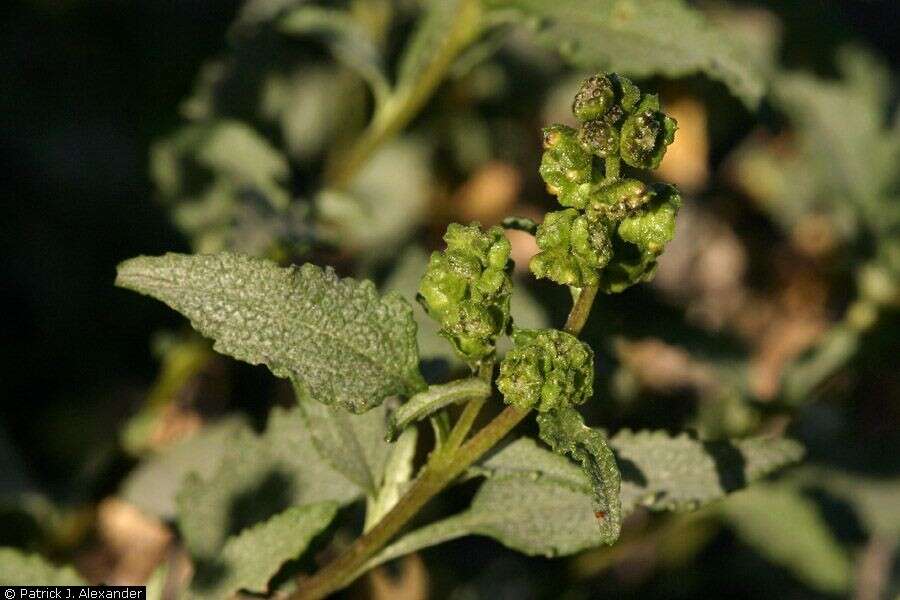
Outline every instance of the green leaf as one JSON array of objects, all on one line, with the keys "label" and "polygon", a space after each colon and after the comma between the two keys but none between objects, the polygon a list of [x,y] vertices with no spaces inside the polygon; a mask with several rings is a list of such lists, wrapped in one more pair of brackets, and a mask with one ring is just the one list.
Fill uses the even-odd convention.
[{"label": "green leaf", "polygon": [[[180,529],[188,548],[195,557],[208,558],[216,556],[227,538],[292,506],[328,501],[346,504],[361,497],[366,491],[334,469],[333,465],[319,454],[301,408],[275,408],[270,415],[267,430],[259,436],[248,429],[241,430],[233,436],[218,467],[211,476],[205,478],[195,474],[188,477],[177,497]],[[352,426],[356,432],[370,428],[374,431],[364,437],[383,445],[385,410],[379,407],[363,415],[346,417],[360,420],[361,424]],[[374,448],[365,449],[375,455],[385,451]]]},{"label": "green leaf", "polygon": [[307,6],[296,9],[281,18],[279,25],[282,31],[293,34],[321,34],[327,37],[330,49],[338,60],[358,73],[371,87],[377,102],[383,103],[391,90],[383,71],[383,62],[380,51],[366,29],[346,11]]},{"label": "green leaf", "polygon": [[880,536],[892,538],[900,538],[900,512],[895,509],[897,498],[900,498],[900,477],[884,478],[868,476],[833,468],[817,466],[807,466],[792,473],[791,480],[806,489],[821,491],[852,507],[867,531]]},{"label": "green leaf", "polygon": [[721,505],[721,510],[741,539],[758,551],[761,555],[775,563],[786,567],[802,581],[823,592],[841,594],[848,591],[852,572],[852,564],[849,557],[834,537],[815,502],[790,486],[771,484],[759,484],[734,495]]},{"label": "green leaf", "polygon": [[898,143],[896,133],[886,126],[890,105],[890,73],[886,65],[859,49],[843,48],[838,55],[838,68],[844,78],[839,81],[822,80],[805,73],[788,73],[775,80],[772,90],[775,104],[787,113],[798,134],[803,156],[797,168],[809,173],[812,187],[805,190],[803,200],[814,205],[822,202],[822,198],[840,214],[840,206],[850,203],[877,229],[882,226],[885,215],[880,203],[895,179]]},{"label": "green leaf", "polygon": [[[569,460],[537,445],[533,439],[520,438],[489,458],[472,472],[487,476],[468,510],[411,532],[386,548],[368,564],[369,568],[405,554],[468,535],[487,535],[522,553],[552,556],[569,554],[605,543],[608,537],[598,526],[594,513],[593,486],[585,473]],[[674,438],[663,432],[634,433],[623,431],[610,439],[622,476],[621,501],[623,519],[643,503],[653,509],[690,510],[714,499],[723,497],[742,476],[746,485],[781,466],[797,461],[803,453],[801,447],[791,440],[758,438],[729,442],[703,443],[684,435]],[[734,452],[743,459],[736,461],[728,459]]]},{"label": "green leaf", "polygon": [[243,419],[231,418],[207,427],[197,434],[185,440],[177,442],[143,461],[130,473],[121,486],[119,493],[121,497],[150,514],[166,520],[174,519],[177,515],[176,496],[186,476],[191,473],[204,477],[210,476],[236,435],[247,427]]},{"label": "green leaf", "polygon": [[268,593],[268,582],[286,562],[301,556],[313,538],[325,529],[335,516],[338,505],[332,501],[290,508],[266,521],[244,531],[239,535],[228,540],[214,563],[204,565],[195,577],[191,587],[191,597],[215,599],[230,598],[241,589],[256,593]]},{"label": "green leaf", "polygon": [[582,469],[591,482],[594,513],[599,525],[602,543],[610,544],[618,539],[622,518],[620,496],[621,478],[615,458],[602,431],[585,426],[580,413],[569,405],[538,415],[537,420],[540,430],[540,436],[555,452],[566,455],[581,464]]},{"label": "green leaf", "polygon": [[415,428],[407,428],[391,446],[385,463],[383,480],[379,489],[374,497],[370,496],[367,506],[364,531],[367,531],[382,519],[398,502],[414,474],[414,462],[419,431]]},{"label": "green leaf", "polygon": [[457,53],[448,51],[448,47],[462,49],[475,39],[479,30],[482,16],[480,2],[473,0],[426,0],[423,4],[423,13],[420,17],[415,30],[402,54],[398,67],[396,88],[401,94],[420,85],[423,78],[432,77],[431,73],[439,72],[440,68],[434,69],[437,60],[442,60],[449,56],[453,56]]},{"label": "green leaf", "polygon": [[324,223],[323,234],[332,239],[344,249],[361,255],[364,260],[369,260],[390,257],[399,245],[405,242],[426,217],[430,195],[431,173],[429,164],[431,149],[420,140],[406,138],[389,141],[371,157],[355,176],[347,191],[325,189],[315,198],[320,220]]},{"label": "green leaf", "polygon": [[175,222],[190,238],[194,249],[199,252],[213,252],[227,249],[258,253],[269,251],[274,243],[312,237],[306,222],[303,204],[292,204],[287,186],[290,175],[290,167],[287,158],[256,131],[239,120],[221,119],[185,126],[172,136],[154,144],[151,153],[150,170],[163,200],[169,205]]},{"label": "green leaf", "polygon": [[888,235],[898,222],[894,199],[899,180],[895,166],[900,155],[900,129],[889,127],[889,116],[892,111],[890,91],[891,74],[886,65],[866,52],[856,48],[845,47],[838,53],[837,66],[841,79],[824,79],[809,73],[797,72],[781,73],[772,80],[772,104],[784,112],[793,130],[789,146],[749,140],[735,157],[735,175],[746,190],[788,231],[811,213],[826,213],[836,233],[846,240],[854,239],[863,223],[880,235]]},{"label": "green leaf", "polygon": [[306,391],[295,385],[295,392],[300,402],[299,408],[303,416],[310,436],[319,456],[335,470],[370,495],[375,493],[379,485],[389,447],[384,441],[386,434],[385,414],[382,410],[370,412],[365,415],[356,415],[313,401],[303,401]]},{"label": "green leaf", "polygon": [[[402,555],[467,535],[482,535],[496,539],[508,547],[529,555],[558,556],[571,554],[606,542],[594,514],[590,488],[580,471],[572,466],[581,478],[580,485],[572,485],[570,481],[549,476],[531,469],[526,477],[521,474],[497,475],[485,481],[479,489],[470,508],[461,514],[433,523],[411,533],[384,549],[367,567],[382,563]],[[548,453],[564,462],[564,458]]]},{"label": "green leaf", "polygon": [[416,327],[410,306],[398,295],[379,297],[372,283],[338,278],[334,271],[306,264],[301,267],[280,268],[270,261],[223,253],[214,255],[188,255],[170,254],[160,257],[139,257],[120,263],[116,284],[155,297],[189,317],[195,330],[215,340],[215,350],[253,364],[265,364],[277,375],[302,382],[315,400],[359,413],[375,407],[390,395],[411,395],[425,387],[419,371],[415,337]]},{"label": "green leaf", "polygon": [[741,488],[781,467],[796,462],[802,458],[804,451],[799,444],[789,439],[758,437],[728,441],[703,442],[683,433],[674,437],[662,431],[646,431],[634,433],[626,430],[616,434],[611,440],[623,478],[621,495],[624,513],[630,512],[638,505],[644,505],[653,510],[691,510]]},{"label": "green leaf", "polygon": [[56,567],[37,554],[27,554],[17,549],[11,548],[0,548],[0,585],[8,586],[21,585],[56,585],[65,586],[86,585],[85,581],[70,567]]},{"label": "green leaf", "polygon": [[580,68],[601,69],[620,72],[637,77],[646,77],[659,74],[671,77],[680,77],[700,72],[722,82],[749,107],[755,108],[765,91],[765,80],[739,46],[734,46],[726,36],[711,25],[702,14],[681,0],[558,0],[551,2],[543,0],[487,0],[488,7],[495,10],[511,9],[536,24],[535,35],[539,42],[560,52],[563,58]]},{"label": "green leaf", "polygon": [[411,424],[421,420],[450,405],[474,399],[485,399],[491,395],[491,386],[481,379],[477,378],[459,379],[446,384],[439,384],[430,386],[424,391],[414,396],[392,413],[388,428],[388,439],[394,439]]}]

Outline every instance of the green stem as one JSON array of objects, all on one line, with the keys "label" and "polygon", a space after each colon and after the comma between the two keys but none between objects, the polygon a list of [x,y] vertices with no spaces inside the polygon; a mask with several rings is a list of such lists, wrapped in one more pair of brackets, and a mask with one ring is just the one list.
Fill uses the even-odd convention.
[{"label": "green stem", "polygon": [[482,364],[479,370],[479,376],[478,380],[487,387],[488,393],[482,396],[474,397],[467,404],[447,439],[444,450],[449,453],[455,452],[460,446],[469,432],[477,417],[490,395],[490,389],[494,366],[493,360]]},{"label": "green stem", "polygon": [[564,327],[565,331],[575,336],[578,336],[586,323],[600,284],[591,284],[582,288],[571,310]]},{"label": "green stem", "polygon": [[454,19],[449,25],[445,40],[440,45],[428,64],[415,80],[405,85],[401,81],[399,87],[379,108],[366,129],[347,153],[331,163],[326,170],[326,181],[329,187],[336,189],[346,189],[357,172],[380,146],[406,126],[418,113],[441,82],[455,59],[471,42],[477,36],[481,23],[480,4],[475,0],[461,0]]},{"label": "green stem", "polygon": [[337,591],[349,584],[358,570],[384,546],[429,501],[511,431],[528,413],[513,407],[508,407],[471,439],[460,447],[449,457],[443,452],[435,452],[413,485],[388,514],[367,533],[356,540],[346,551],[311,578],[300,583],[297,590],[289,596],[289,600],[317,600]]},{"label": "green stem", "polygon": [[[462,443],[485,400],[472,400],[464,411],[443,447],[434,451],[411,487],[386,515],[366,533],[360,537],[344,552],[309,579],[300,582],[296,591],[287,600],[318,600],[347,586],[362,572],[364,565],[388,543],[424,505],[451,483],[508,434],[531,411],[523,411],[510,405],[466,442]],[[582,289],[567,319],[566,330],[573,335],[579,335],[589,314],[598,286],[593,284]],[[483,366],[479,375],[482,380],[489,381],[493,372],[493,363],[489,367]]]}]

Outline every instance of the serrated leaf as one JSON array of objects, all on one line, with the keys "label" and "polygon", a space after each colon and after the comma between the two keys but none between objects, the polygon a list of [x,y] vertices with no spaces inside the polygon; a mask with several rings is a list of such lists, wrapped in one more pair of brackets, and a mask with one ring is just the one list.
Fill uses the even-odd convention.
[{"label": "serrated leaf", "polygon": [[641,503],[654,510],[691,510],[741,488],[781,467],[799,461],[804,452],[801,445],[789,439],[759,437],[728,441],[703,442],[683,433],[674,437],[662,431],[651,432],[647,431],[634,433],[626,430],[618,433],[611,440],[622,475],[622,503],[624,512],[629,512]]},{"label": "serrated leaf", "polygon": [[[488,476],[468,510],[410,533],[386,548],[368,564],[368,568],[405,554],[467,535],[487,535],[525,554],[564,555],[603,544],[605,540],[594,515],[593,487],[585,473],[569,460],[537,445],[533,439],[520,438],[489,458],[473,472]],[[755,438],[730,442],[703,443],[684,435],[674,438],[663,432],[632,433],[625,430],[610,439],[622,476],[621,502],[623,519],[643,503],[654,509],[687,510],[724,496],[742,476],[746,485],[781,466],[797,461],[802,454],[800,446],[791,440]],[[697,462],[696,468],[691,468],[691,461]]]},{"label": "serrated leaf", "polygon": [[[564,479],[546,476],[532,468],[527,474],[499,474],[486,480],[479,489],[469,509],[462,513],[431,524],[412,532],[387,547],[368,564],[369,568],[405,554],[468,535],[482,535],[496,539],[508,547],[529,555],[557,556],[566,555],[603,544],[605,539],[595,519],[590,486],[582,472],[570,464],[580,478],[580,485],[571,485]],[[565,458],[546,452],[552,457],[565,462]]]},{"label": "serrated leaf", "polygon": [[176,496],[186,476],[192,472],[203,478],[210,476],[236,435],[248,426],[242,419],[233,418],[209,426],[196,435],[167,447],[159,453],[144,460],[131,472],[122,484],[119,494],[123,499],[150,514],[166,520],[174,519],[177,513]]},{"label": "serrated leaf", "polygon": [[120,263],[116,284],[155,297],[188,317],[196,330],[215,340],[214,349],[252,364],[265,364],[278,376],[302,382],[315,400],[359,413],[367,410],[393,395],[411,395],[425,387],[419,371],[415,339],[416,327],[411,308],[398,294],[379,297],[372,283],[339,278],[330,268],[323,270],[309,263],[299,267],[282,268],[269,261],[227,253],[211,255],[188,255],[170,254],[160,257],[139,257]]},{"label": "serrated leaf", "polygon": [[13,548],[0,548],[0,585],[6,586],[23,585],[65,586],[86,585],[85,581],[70,567],[58,567],[53,565],[38,554],[28,554]]},{"label": "serrated leaf", "polygon": [[[365,491],[341,474],[319,454],[300,409],[275,408],[270,415],[266,431],[260,436],[246,428],[233,436],[216,471],[207,479],[194,474],[187,478],[177,498],[180,529],[188,548],[194,556],[202,558],[215,557],[227,538],[292,506],[327,501],[345,504],[360,498]],[[385,411],[381,406],[363,415],[347,417],[365,422],[357,428],[371,428],[383,438]],[[388,446],[379,436],[378,443]]]},{"label": "serrated leaf", "polygon": [[726,84],[732,92],[751,108],[755,108],[765,91],[765,80],[740,47],[732,45],[725,35],[710,24],[702,14],[681,0],[558,0],[551,2],[543,0],[489,0],[485,3],[494,10],[512,9],[532,21],[538,42],[561,52],[563,58],[580,68],[601,69],[620,72],[637,77],[646,77],[658,74],[675,77],[701,72]]},{"label": "serrated leaf", "polygon": [[566,455],[581,464],[583,472],[587,475],[591,485],[594,512],[601,537],[602,543],[611,544],[618,538],[621,527],[621,510],[620,493],[621,479],[618,467],[605,435],[602,431],[590,428],[585,425],[580,414],[573,407],[564,407],[538,415],[537,420],[540,430],[540,436],[555,452]]},{"label": "serrated leaf", "polygon": [[802,581],[821,591],[837,594],[848,591],[853,568],[849,556],[842,548],[820,513],[815,502],[790,486],[759,484],[734,495],[721,505],[721,511],[741,538],[764,557],[787,568]]},{"label": "serrated leaf", "polygon": [[211,564],[205,564],[195,577],[191,587],[191,597],[199,599],[217,599],[230,598],[240,590],[258,593],[268,593],[268,582],[286,562],[301,556],[313,538],[326,528],[336,514],[338,506],[333,501],[290,508],[266,521],[246,530],[227,541],[217,559]]}]

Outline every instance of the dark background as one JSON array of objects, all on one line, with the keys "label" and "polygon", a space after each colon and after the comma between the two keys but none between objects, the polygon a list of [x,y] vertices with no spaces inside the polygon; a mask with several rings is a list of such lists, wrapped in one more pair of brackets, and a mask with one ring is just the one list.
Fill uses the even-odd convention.
[{"label": "dark background", "polygon": [[[189,250],[186,243],[169,223],[165,211],[156,203],[147,171],[148,144],[179,125],[178,103],[189,93],[201,62],[226,49],[225,32],[240,3],[232,0],[36,1],[6,3],[0,12],[0,163],[6,184],[0,232],[0,274],[4,304],[0,329],[2,410],[0,432],[17,450],[33,482],[62,502],[101,498],[111,488],[122,465],[113,457],[118,425],[134,410],[158,369],[148,344],[154,331],[180,326],[182,318],[162,305],[112,287],[117,262],[134,255]],[[785,58],[815,66],[821,40],[860,39],[897,67],[900,20],[895,2],[782,2],[771,5],[787,23]],[[510,561],[506,572],[468,573],[486,580],[523,577],[526,563]],[[494,543],[478,542],[470,551],[495,552]],[[447,548],[452,558],[461,547],[459,541]],[[546,561],[534,561],[548,569],[559,568]]]}]

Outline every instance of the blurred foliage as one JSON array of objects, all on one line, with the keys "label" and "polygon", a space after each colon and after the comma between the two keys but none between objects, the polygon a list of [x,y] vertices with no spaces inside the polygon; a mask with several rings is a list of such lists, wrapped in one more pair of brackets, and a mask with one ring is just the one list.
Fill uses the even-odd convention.
[{"label": "blurred foliage", "polygon": [[[276,409],[259,435],[271,407],[288,402],[291,394],[259,371],[224,360],[161,308],[110,289],[115,264],[129,255],[176,250],[234,250],[287,262],[335,264],[342,273],[371,278],[413,300],[421,273],[447,222],[480,220],[486,227],[513,213],[539,222],[552,204],[537,173],[541,152],[540,127],[554,121],[573,125],[567,104],[588,68],[611,67],[653,82],[680,129],[659,170],[659,179],[677,183],[685,197],[676,231],[653,286],[599,300],[585,334],[596,355],[595,397],[585,405],[585,420],[617,430],[693,428],[703,441],[788,431],[808,448],[806,464],[688,517],[656,515],[640,507],[624,520],[621,543],[558,561],[523,557],[483,538],[467,538],[422,551],[432,597],[895,597],[899,592],[900,384],[896,365],[900,268],[900,129],[897,107],[897,14],[891,3],[701,3],[702,12],[681,1],[593,2],[586,19],[573,2],[493,1],[483,7],[484,28],[476,34],[446,26],[462,2],[355,0],[331,4],[285,0],[121,6],[74,0],[64,3],[31,2],[4,10],[3,75],[17,84],[4,94],[3,158],[14,178],[12,213],[1,227],[0,254],[13,310],[4,334],[6,407],[0,429],[0,543],[73,564],[87,581],[136,582],[149,574],[166,588],[187,586],[185,544],[201,555],[229,544],[222,536],[277,516],[298,499],[349,502],[364,488],[335,473],[377,473],[383,457],[363,456],[346,465],[315,464],[311,430],[333,431],[300,408]],[[565,294],[528,278],[527,262],[537,249],[528,233],[508,231],[519,287],[510,310],[517,327],[540,328],[561,320],[570,304]],[[466,369],[419,307],[414,308],[424,375],[436,383]],[[46,560],[3,550],[2,573],[51,572]],[[498,486],[541,487],[527,478],[497,479],[474,504],[532,493]],[[429,75],[447,47],[463,48],[427,94],[410,83]],[[497,526],[523,544],[547,533],[524,531],[515,503]],[[231,513],[233,497],[249,487],[269,501],[253,515]],[[467,507],[473,490],[464,485],[428,510],[446,516]],[[128,545],[164,563],[129,572]],[[126,519],[102,507],[112,496],[141,509]],[[196,512],[210,513],[229,525],[209,534]],[[283,584],[301,565],[290,564],[264,588]],[[635,38],[656,49],[643,55],[627,51]],[[373,114],[400,115],[383,128]],[[163,331],[155,355],[146,340]],[[319,472],[314,488],[297,476]],[[455,529],[447,540],[478,529]],[[347,597],[367,594],[360,584]]]}]

